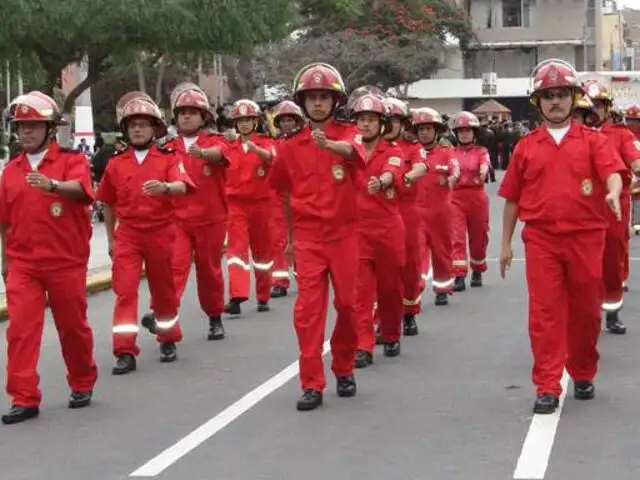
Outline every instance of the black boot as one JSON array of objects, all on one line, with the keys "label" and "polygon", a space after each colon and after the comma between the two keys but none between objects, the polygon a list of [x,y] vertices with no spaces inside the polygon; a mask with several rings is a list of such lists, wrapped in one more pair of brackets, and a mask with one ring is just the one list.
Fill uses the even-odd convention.
[{"label": "black boot", "polygon": [[226,333],[220,316],[215,316],[209,317],[209,325],[208,340],[216,340],[225,339]]},{"label": "black boot", "polygon": [[574,383],[574,398],[580,400],[589,400],[595,398],[595,388],[593,382],[589,381],[582,381]]},{"label": "black boot", "polygon": [[133,355],[129,354],[122,354],[117,357],[116,364],[112,370],[112,375],[123,375],[136,370],[136,359]]},{"label": "black boot", "polygon": [[268,312],[270,311],[270,307],[267,301],[259,301],[257,307],[257,311],[262,313],[263,312]]},{"label": "black boot", "polygon": [[466,290],[465,280],[465,276],[456,276],[454,282],[453,291],[456,292],[461,292]]},{"label": "black boot", "polygon": [[313,410],[317,408],[322,405],[323,401],[323,397],[322,393],[316,390],[310,389],[306,389],[301,397],[297,403],[297,411],[308,411]]},{"label": "black boot", "polygon": [[609,333],[616,335],[622,335],[626,334],[627,330],[626,326],[622,322],[619,317],[619,312],[606,312],[606,327]]},{"label": "black boot", "polygon": [[472,273],[470,285],[472,287],[482,287],[483,285],[482,273],[474,271]]},{"label": "black boot", "polygon": [[85,407],[91,405],[92,395],[92,391],[84,392],[73,391],[70,396],[68,406],[71,409],[77,409]]},{"label": "black boot", "polygon": [[356,395],[357,389],[355,378],[353,374],[346,376],[336,377],[337,383],[337,395],[340,397],[352,397]]},{"label": "black boot", "polygon": [[373,363],[373,353],[361,350],[357,350],[355,357],[355,368],[359,369],[367,367]]},{"label": "black boot", "polygon": [[156,319],[154,313],[151,312],[146,314],[142,317],[141,322],[142,326],[149,331],[150,334],[157,335],[157,326]]},{"label": "black boot", "polygon": [[405,314],[403,320],[403,334],[406,336],[413,336],[418,335],[419,332],[417,323],[415,317],[415,315],[411,314]]},{"label": "black boot", "polygon": [[36,418],[39,414],[39,407],[27,407],[16,405],[12,405],[8,413],[4,415],[2,415],[1,419],[2,423],[6,425],[20,423],[31,418]]},{"label": "black boot", "polygon": [[224,308],[224,313],[231,315],[241,315],[241,309],[240,305],[241,303],[240,299],[232,298],[229,302]]},{"label": "black boot", "polygon": [[160,360],[163,363],[167,363],[174,362],[177,358],[177,349],[175,343],[171,342],[167,342],[160,345],[160,353],[161,351]]},{"label": "black boot", "polygon": [[555,412],[559,405],[559,397],[549,394],[544,393],[538,396],[534,405],[533,412],[536,414],[550,414]]},{"label": "black boot", "polygon": [[288,290],[287,292],[287,288],[280,286],[273,286],[271,292],[270,297],[273,298],[279,298],[287,296]]},{"label": "black boot", "polygon": [[397,341],[393,342],[385,343],[383,353],[385,357],[395,357],[400,355],[401,350],[400,343],[399,341]]},{"label": "black boot", "polygon": [[436,293],[435,299],[434,304],[435,302],[435,306],[444,306],[448,305],[448,294],[446,293]]}]

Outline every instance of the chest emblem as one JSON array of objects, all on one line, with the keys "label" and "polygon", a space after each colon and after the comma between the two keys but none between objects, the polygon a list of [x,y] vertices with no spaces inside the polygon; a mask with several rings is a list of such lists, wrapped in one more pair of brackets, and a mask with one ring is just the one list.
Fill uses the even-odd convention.
[{"label": "chest emblem", "polygon": [[447,182],[447,180],[445,176],[440,174],[439,183],[441,186],[445,186]]},{"label": "chest emblem", "polygon": [[332,172],[333,176],[336,181],[340,181],[344,180],[345,176],[345,171],[343,166],[341,165],[334,165],[332,168]]},{"label": "chest emblem", "polygon": [[385,190],[385,194],[386,198],[391,200],[392,199],[395,197],[395,192],[393,188],[388,188],[390,189]]},{"label": "chest emblem", "polygon": [[203,172],[204,176],[209,177],[210,177],[212,173],[211,168],[210,166],[205,164],[203,167]]},{"label": "chest emblem", "polygon": [[591,196],[593,193],[593,185],[591,180],[589,179],[584,179],[581,184],[581,191],[582,195],[587,196]]},{"label": "chest emblem", "polygon": [[62,204],[58,202],[55,202],[51,204],[49,209],[50,211],[51,216],[56,217],[60,217],[63,213],[63,209]]},{"label": "chest emblem", "polygon": [[265,171],[263,167],[259,167],[257,171],[258,176],[260,177],[264,177],[266,172]]}]

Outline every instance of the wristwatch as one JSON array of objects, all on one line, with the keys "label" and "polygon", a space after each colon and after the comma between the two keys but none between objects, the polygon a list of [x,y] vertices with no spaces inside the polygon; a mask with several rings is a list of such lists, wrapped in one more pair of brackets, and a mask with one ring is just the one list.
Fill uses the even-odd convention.
[{"label": "wristwatch", "polygon": [[164,185],[165,191],[165,195],[170,193],[170,187],[169,183],[166,182],[162,185]]},{"label": "wristwatch", "polygon": [[403,182],[406,187],[407,185],[407,187],[411,185],[411,179],[408,174],[405,174],[403,178]]},{"label": "wristwatch", "polygon": [[49,181],[49,185],[48,190],[53,193],[56,191],[59,186],[60,182],[59,181],[50,179]]}]

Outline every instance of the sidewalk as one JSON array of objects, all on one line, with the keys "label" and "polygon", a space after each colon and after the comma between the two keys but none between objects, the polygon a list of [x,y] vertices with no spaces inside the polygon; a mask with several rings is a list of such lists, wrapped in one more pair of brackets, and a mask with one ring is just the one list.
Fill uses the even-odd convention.
[{"label": "sidewalk", "polygon": [[[93,235],[91,241],[91,249],[88,267],[87,286],[88,292],[92,293],[111,288],[111,261],[108,254],[108,248],[105,228],[103,223],[98,223],[94,225]],[[0,282],[0,318],[6,317],[5,287],[4,282]]]}]

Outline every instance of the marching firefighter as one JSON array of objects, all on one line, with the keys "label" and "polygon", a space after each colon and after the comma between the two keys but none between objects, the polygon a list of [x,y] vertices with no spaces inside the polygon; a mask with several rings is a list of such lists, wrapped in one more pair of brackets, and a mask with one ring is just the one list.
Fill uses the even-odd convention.
[{"label": "marching firefighter", "polygon": [[[172,111],[177,127],[178,136],[164,145],[181,154],[186,172],[197,188],[187,195],[173,198],[175,227],[173,265],[174,279],[178,300],[182,299],[193,261],[195,265],[199,303],[209,320],[208,340],[220,340],[226,336],[221,317],[224,306],[224,283],[221,266],[222,252],[227,226],[227,203],[225,191],[226,171],[228,166],[226,142],[222,136],[206,133],[203,129],[214,121],[207,96],[196,84],[185,83],[177,86],[171,94]],[[153,333],[158,333],[153,314],[146,314],[141,323]]]},{"label": "marching firefighter", "polygon": [[310,123],[282,144],[270,175],[270,184],[277,190],[290,193],[292,210],[293,246],[297,277],[298,291],[294,312],[294,322],[300,350],[300,377],[303,394],[297,404],[297,410],[312,410],[323,404],[323,392],[326,386],[322,356],[330,281],[334,291],[334,304],[337,314],[331,340],[332,368],[337,380],[337,394],[342,397],[354,397],[357,389],[354,373],[354,360],[357,344],[354,310],[358,261],[358,237],[356,227],[356,200],[360,174],[364,166],[362,140],[355,126],[334,120],[333,116],[337,106],[346,103],[345,85],[337,70],[327,64],[315,63],[303,68],[293,81],[294,101],[300,106]]},{"label": "marching firefighter", "polygon": [[[287,228],[286,215],[288,211],[289,205],[285,194],[272,190],[271,203],[272,201],[271,218],[272,252],[273,256],[272,286],[271,299],[286,296],[290,283],[290,253],[287,249],[291,242]],[[279,143],[303,127],[305,122],[302,110],[292,101],[286,100],[277,105],[273,119],[274,125],[280,133]]]},{"label": "marching firefighter", "polygon": [[598,123],[599,119],[598,114],[593,103],[587,94],[575,103],[573,117],[576,122],[583,124],[587,126],[592,126]]},{"label": "marching firefighter", "polygon": [[403,153],[405,181],[403,186],[397,190],[398,196],[399,208],[405,228],[405,251],[406,259],[403,277],[403,302],[404,306],[403,327],[403,335],[412,336],[418,334],[418,327],[415,317],[421,310],[420,304],[421,296],[420,284],[422,271],[421,254],[423,230],[420,211],[417,202],[419,185],[415,183],[426,174],[425,153],[418,143],[406,140],[403,135],[405,127],[410,120],[408,107],[405,103],[395,98],[386,98],[385,103],[389,111],[390,121],[390,129],[384,138],[389,142],[396,143]]},{"label": "marching firefighter", "polygon": [[45,304],[47,296],[59,337],[70,389],[69,409],[89,406],[98,371],[93,356],[93,334],[87,319],[86,281],[91,237],[92,233],[88,207],[94,201],[89,163],[82,154],[61,148],[55,140],[56,127],[65,123],[54,100],[40,92],[34,91],[18,97],[10,105],[11,122],[15,123],[22,151],[5,166],[0,182],[0,231],[2,238],[2,274],[6,287],[9,322],[6,332],[7,344],[7,392],[11,400],[11,409],[2,418],[3,424],[14,424],[38,416],[41,399],[37,369],[45,316]]},{"label": "marching firefighter", "polygon": [[640,144],[629,130],[623,125],[614,123],[609,119],[613,105],[613,98],[607,86],[602,82],[595,80],[588,80],[583,84],[587,94],[593,102],[598,115],[598,121],[594,126],[605,135],[627,166],[627,171],[622,173],[623,186],[621,196],[621,205],[622,221],[618,220],[613,213],[608,212],[609,227],[607,231],[604,254],[603,277],[603,284],[604,296],[602,306],[606,316],[606,329],[613,334],[621,335],[626,333],[626,327],[618,316],[623,304],[623,291],[628,265],[629,231],[631,199],[631,171],[640,172]]},{"label": "marching firefighter", "polygon": [[181,155],[172,150],[154,146],[154,139],[166,136],[167,128],[159,108],[147,95],[134,92],[123,96],[117,108],[117,121],[130,147],[115,154],[108,164],[97,193],[97,198],[105,204],[105,225],[108,239],[109,253],[113,261],[113,289],[116,296],[113,318],[113,352],[117,360],[112,370],[113,375],[122,375],[136,370],[136,358],[140,352],[137,342],[138,289],[144,263],[150,291],[161,362],[176,361],[176,343],[183,338],[177,316],[179,300],[174,283],[172,264],[174,239],[172,197],[186,194],[188,186],[193,185],[184,168]]},{"label": "marching firefighter", "polygon": [[242,99],[234,103],[232,110],[232,118],[239,135],[232,131],[225,132],[228,141],[230,166],[228,172],[226,192],[229,204],[229,220],[227,256],[227,262],[229,270],[229,282],[230,300],[225,309],[225,313],[238,316],[241,312],[241,304],[248,300],[250,291],[250,273],[249,252],[250,250],[255,275],[258,312],[266,312],[270,310],[268,302],[270,297],[271,283],[272,254],[270,224],[271,197],[267,182],[267,177],[275,151],[272,140],[256,132],[260,117],[260,108],[253,100]]},{"label": "marching firefighter", "polygon": [[[482,287],[482,273],[487,270],[486,255],[489,238],[489,200],[484,187],[491,165],[487,149],[476,144],[476,139],[480,126],[478,118],[473,113],[462,111],[455,119],[453,129],[459,144],[454,149],[453,154],[461,172],[451,194],[451,201],[453,208],[453,233],[452,272],[455,278],[453,290],[457,292],[464,291],[466,287],[465,281],[470,263],[472,274],[470,287]],[[468,262],[467,249],[467,237],[470,257]]]},{"label": "marching firefighter", "polygon": [[376,314],[379,322],[381,343],[385,357],[394,357],[400,355],[400,339],[403,314],[403,278],[405,259],[405,229],[399,207],[398,192],[403,186],[404,163],[402,159],[404,154],[396,143],[382,140],[384,133],[390,130],[389,111],[382,97],[366,93],[355,101],[350,111],[362,138],[366,167],[363,173],[363,181],[357,196],[358,219],[357,224],[359,238],[358,249],[359,260],[356,293],[355,315],[358,337],[358,349],[355,356],[355,368],[363,368],[373,363],[373,352],[376,343],[372,312],[374,303],[377,299]]},{"label": "marching firefighter", "polygon": [[423,229],[425,241],[425,255],[430,256],[433,267],[433,286],[435,294],[435,306],[448,305],[448,298],[452,291],[454,281],[452,275],[452,226],[453,210],[450,199],[450,190],[456,183],[460,175],[458,164],[453,158],[453,148],[440,145],[438,141],[439,137],[447,131],[446,125],[438,112],[430,108],[422,108],[415,111],[412,117],[412,125],[418,139],[426,153],[426,162],[428,173],[419,186],[420,193],[419,202],[421,208]]},{"label": "marching firefighter", "polygon": [[561,379],[565,366],[574,383],[574,398],[582,400],[592,399],[595,393],[593,382],[599,358],[597,343],[600,331],[600,309],[603,255],[607,227],[607,204],[620,220],[621,173],[627,169],[618,154],[603,134],[572,121],[573,109],[584,92],[578,82],[576,68],[561,60],[550,60],[538,65],[533,73],[531,103],[537,106],[544,123],[519,141],[498,193],[505,199],[500,267],[503,279],[513,257],[511,243],[518,217],[525,224],[522,236],[525,248],[526,272],[529,297],[529,332],[534,359],[533,380],[537,390],[533,413],[549,414],[557,409],[562,391]]},{"label": "marching firefighter", "polygon": [[[640,235],[640,182],[637,175],[634,174],[632,180],[632,218],[631,223],[632,229],[635,235]],[[625,120],[627,127],[634,135],[637,141],[640,141],[640,104],[631,104],[625,111]],[[626,271],[625,280],[627,280],[630,272]],[[627,268],[629,264],[627,261]]]}]

